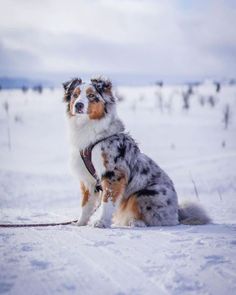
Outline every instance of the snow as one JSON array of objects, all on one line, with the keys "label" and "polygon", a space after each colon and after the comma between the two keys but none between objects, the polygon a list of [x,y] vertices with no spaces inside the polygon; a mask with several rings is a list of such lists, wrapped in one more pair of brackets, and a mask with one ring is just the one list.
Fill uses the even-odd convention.
[{"label": "snow", "polygon": [[[186,226],[138,228],[120,228],[98,229],[87,227],[77,227],[72,225],[41,228],[0,228],[0,294],[120,294],[234,294],[236,286],[236,163],[236,122],[235,118],[236,100],[236,86],[224,85],[219,93],[215,93],[215,88],[211,82],[196,88],[190,100],[190,110],[183,110],[182,93],[187,88],[182,86],[146,87],[118,87],[118,94],[125,99],[118,104],[118,112],[132,135],[145,153],[152,157],[173,179],[181,203],[186,200],[198,202],[207,210],[212,219],[212,224],[201,226]],[[31,91],[24,93],[19,90],[0,91],[0,223],[8,223],[56,222],[76,219],[80,211],[80,195],[78,183],[72,178],[68,164],[69,150],[66,119],[61,89],[49,90],[45,89],[41,95]],[[11,140],[11,151],[8,147],[7,126],[7,117],[3,105],[7,100],[9,105]],[[231,116],[228,128],[224,129],[223,118],[223,110],[229,103]],[[216,97],[216,104],[213,108],[207,101],[208,96]],[[201,96],[206,102],[203,107],[199,102]],[[163,108],[160,107],[160,94],[163,101]]]}]

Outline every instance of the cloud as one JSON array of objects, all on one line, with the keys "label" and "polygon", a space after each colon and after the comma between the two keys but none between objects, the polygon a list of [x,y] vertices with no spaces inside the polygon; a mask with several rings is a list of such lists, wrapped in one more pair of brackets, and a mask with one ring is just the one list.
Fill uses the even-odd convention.
[{"label": "cloud", "polygon": [[[43,73],[60,73],[89,72],[151,74],[166,78],[177,78],[188,79],[206,76],[235,76],[236,37],[234,30],[236,23],[236,8],[233,1],[185,1],[123,0],[119,1],[111,0],[99,0],[95,1],[77,0],[64,1],[48,0],[35,1],[23,0],[8,0],[0,13],[0,40],[1,44],[0,59],[0,67],[7,73],[26,73],[24,65],[30,69],[32,75]],[[29,66],[34,63],[35,67]]]},{"label": "cloud", "polygon": [[12,49],[6,48],[0,43],[0,61],[1,75],[6,76],[19,76],[23,75],[30,76],[32,72],[32,69],[34,69],[34,73],[40,72],[39,67],[40,69],[40,58],[36,56],[25,50],[16,49]]}]

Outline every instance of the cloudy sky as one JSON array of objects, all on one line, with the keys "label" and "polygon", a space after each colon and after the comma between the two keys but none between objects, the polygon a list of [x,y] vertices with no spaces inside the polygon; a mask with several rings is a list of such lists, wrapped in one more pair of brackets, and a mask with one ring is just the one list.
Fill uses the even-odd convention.
[{"label": "cloudy sky", "polygon": [[82,73],[98,73],[136,76],[140,75],[173,81],[197,79],[207,77],[221,78],[226,77],[236,77],[236,1],[230,0],[215,1],[205,0],[106,0],[39,0],[0,0],[0,76],[42,78],[52,79],[56,77],[76,76]]}]

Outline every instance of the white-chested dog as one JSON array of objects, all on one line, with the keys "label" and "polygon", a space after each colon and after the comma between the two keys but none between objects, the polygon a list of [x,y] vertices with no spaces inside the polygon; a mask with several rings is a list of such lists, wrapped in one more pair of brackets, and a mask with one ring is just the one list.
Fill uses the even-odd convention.
[{"label": "white-chested dog", "polygon": [[113,223],[120,226],[148,226],[175,225],[179,223],[192,224],[206,224],[209,220],[203,209],[194,204],[190,204],[180,208],[178,204],[177,195],[171,180],[165,172],[152,160],[140,151],[132,137],[125,132],[124,125],[118,117],[116,111],[116,102],[112,90],[112,85],[110,81],[102,78],[92,79],[87,84],[77,78],[63,84],[65,91],[64,100],[67,104],[67,109],[71,135],[72,152],[71,157],[73,170],[81,183],[82,203],[82,213],[77,223],[79,225],[86,225],[94,211],[99,200],[101,201],[100,217],[92,224],[97,227],[108,227]]}]

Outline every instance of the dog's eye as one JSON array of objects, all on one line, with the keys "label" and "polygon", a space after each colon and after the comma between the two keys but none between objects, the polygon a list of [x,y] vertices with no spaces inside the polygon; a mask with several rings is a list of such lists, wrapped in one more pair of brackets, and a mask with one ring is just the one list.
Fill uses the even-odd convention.
[{"label": "dog's eye", "polygon": [[91,94],[88,95],[89,100],[90,99],[94,99],[95,97],[95,95],[91,93]]},{"label": "dog's eye", "polygon": [[78,94],[74,93],[73,96],[73,98],[78,98]]},{"label": "dog's eye", "polygon": [[92,93],[88,95],[89,100],[94,102],[98,102],[99,101],[98,97],[94,94],[92,94]]}]

